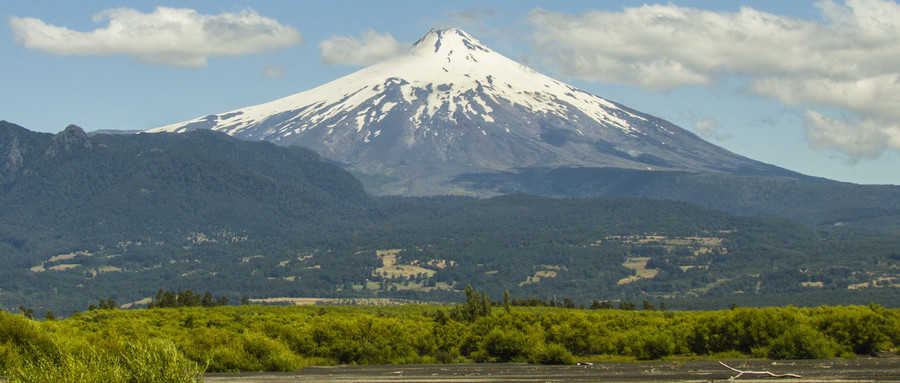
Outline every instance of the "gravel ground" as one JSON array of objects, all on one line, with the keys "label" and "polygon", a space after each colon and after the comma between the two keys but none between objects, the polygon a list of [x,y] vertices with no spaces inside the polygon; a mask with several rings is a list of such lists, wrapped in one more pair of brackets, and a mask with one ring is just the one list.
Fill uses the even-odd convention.
[{"label": "gravel ground", "polygon": [[[207,374],[203,381],[210,383],[276,383],[301,382],[519,382],[727,382],[735,373],[719,365],[717,361],[687,361],[675,362],[598,363],[592,367],[570,366],[547,366],[523,364],[482,364],[314,367],[295,372],[276,373]],[[788,382],[900,382],[900,358],[861,358],[850,360],[768,361],[760,360],[724,361],[733,367],[743,370],[767,370],[777,374],[799,374],[801,378],[776,379],[745,375],[737,380],[745,382],[778,380]]]}]

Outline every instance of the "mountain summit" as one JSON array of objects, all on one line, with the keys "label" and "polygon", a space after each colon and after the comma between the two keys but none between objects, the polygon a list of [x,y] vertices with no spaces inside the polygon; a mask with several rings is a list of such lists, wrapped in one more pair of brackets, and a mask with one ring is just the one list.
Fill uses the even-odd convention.
[{"label": "mountain summit", "polygon": [[149,132],[183,132],[196,129],[211,129],[249,140],[264,140],[285,145],[303,145],[357,172],[382,180],[374,192],[381,194],[425,195],[472,192],[452,181],[459,175],[503,171],[533,167],[606,167],[664,171],[719,172],[741,174],[784,174],[788,171],[742,157],[706,142],[693,134],[670,123],[591,94],[540,73],[494,51],[463,30],[452,28],[429,31],[410,48],[409,53],[368,67],[318,87],[271,102],[157,128]]}]

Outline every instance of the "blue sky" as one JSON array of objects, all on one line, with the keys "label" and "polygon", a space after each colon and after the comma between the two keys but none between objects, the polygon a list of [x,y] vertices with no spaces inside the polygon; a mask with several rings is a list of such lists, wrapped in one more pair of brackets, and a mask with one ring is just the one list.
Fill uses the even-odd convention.
[{"label": "blue sky", "polygon": [[[432,27],[460,26],[500,53],[598,95],[673,122],[736,153],[815,176],[851,182],[900,184],[900,106],[900,59],[900,7],[894,0],[772,1],[569,1],[562,5],[538,1],[373,2],[213,1],[149,2],[5,0],[3,10],[4,24],[0,29],[0,118],[36,131],[57,132],[72,122],[88,129],[148,129],[200,116],[258,104],[314,87],[361,68],[360,64],[389,53],[388,46],[413,42]],[[73,37],[71,32],[92,32],[118,20],[159,21],[158,6],[195,11],[189,20],[214,20],[222,14],[236,15],[245,26],[197,39],[165,53],[145,37],[129,37],[130,29],[89,37]],[[321,48],[326,41],[358,51],[375,52],[356,60],[332,56]],[[261,25],[274,32],[254,41]],[[48,31],[61,31],[58,37],[47,39]],[[149,24],[151,28],[167,28],[166,24]],[[379,37],[380,45],[365,36]]]}]

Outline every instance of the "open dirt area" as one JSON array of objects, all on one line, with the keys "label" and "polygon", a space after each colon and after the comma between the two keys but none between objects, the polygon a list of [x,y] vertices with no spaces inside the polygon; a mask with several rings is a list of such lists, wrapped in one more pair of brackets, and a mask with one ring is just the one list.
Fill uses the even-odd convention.
[{"label": "open dirt area", "polygon": [[[204,376],[204,382],[256,383],[319,382],[545,382],[727,382],[736,374],[713,361],[656,362],[616,363],[596,363],[592,367],[572,366],[547,366],[524,364],[466,364],[432,365],[311,367],[298,372],[278,373],[211,374]],[[900,358],[861,358],[849,360],[768,361],[762,360],[740,361],[724,361],[733,367],[743,370],[766,370],[778,374],[799,374],[801,378],[772,379],[746,375],[734,381],[741,382],[770,382],[774,381],[798,383],[821,382],[900,382]]]}]

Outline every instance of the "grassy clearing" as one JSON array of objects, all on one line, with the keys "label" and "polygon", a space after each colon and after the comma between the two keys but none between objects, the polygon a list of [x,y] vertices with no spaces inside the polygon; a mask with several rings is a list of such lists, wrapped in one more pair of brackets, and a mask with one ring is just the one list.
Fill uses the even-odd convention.
[{"label": "grassy clearing", "polygon": [[436,274],[435,270],[425,268],[417,265],[409,264],[398,264],[398,254],[402,252],[402,249],[390,249],[386,250],[376,250],[376,256],[382,261],[382,266],[374,270],[372,274],[374,276],[389,279],[408,279],[417,276],[422,276],[429,278]]},{"label": "grassy clearing", "polygon": [[642,279],[650,279],[654,278],[658,275],[659,271],[658,269],[648,269],[647,265],[650,259],[649,257],[629,257],[622,265],[624,267],[635,271],[635,275],[621,279],[617,283],[617,285],[622,285],[632,283]]}]

